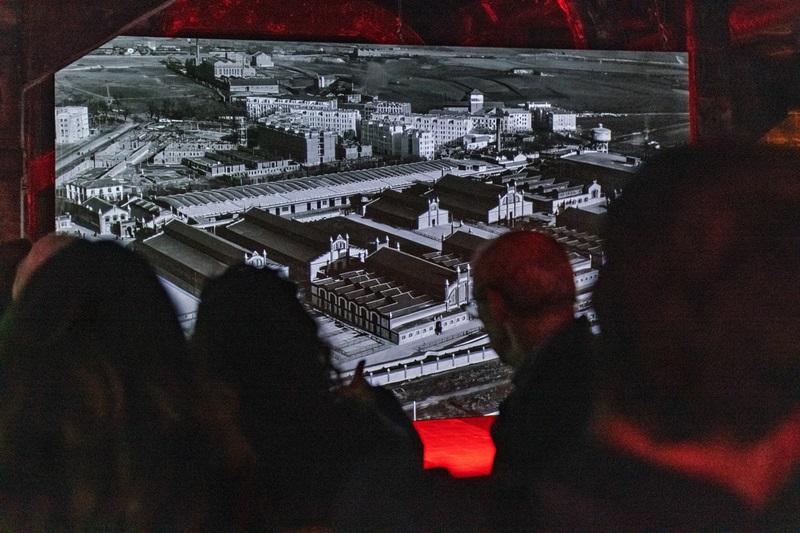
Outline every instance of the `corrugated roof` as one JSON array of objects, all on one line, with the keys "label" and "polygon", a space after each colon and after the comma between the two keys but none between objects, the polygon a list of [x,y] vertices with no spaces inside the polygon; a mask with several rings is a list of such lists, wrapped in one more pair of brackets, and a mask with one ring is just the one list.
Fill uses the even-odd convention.
[{"label": "corrugated roof", "polygon": [[256,219],[246,217],[226,227],[218,228],[218,234],[224,238],[237,242],[241,245],[258,249],[266,249],[268,254],[273,251],[299,262],[307,263],[329,251],[329,242],[324,244],[303,239],[298,239],[296,234],[284,231],[280,227],[260,225]]},{"label": "corrugated roof", "polygon": [[[230,266],[244,261],[244,255],[249,250],[216,237],[202,230],[191,227],[177,220],[172,220],[165,226],[164,231],[137,244],[137,248],[142,247],[151,249],[170,258],[169,262],[159,262],[157,266],[167,271],[173,271],[172,261],[179,263],[183,269],[198,273],[206,278],[211,278],[220,275]],[[178,277],[183,277],[180,272],[173,272]]]},{"label": "corrugated roof", "polygon": [[[422,308],[435,304],[434,300],[429,296],[423,293],[418,293],[394,281],[375,285],[373,281],[380,279],[378,275],[366,270],[358,270],[341,273],[338,278],[329,278],[315,283],[329,290],[334,290],[338,295],[342,295],[349,301],[359,301],[368,308],[377,311],[385,316],[391,313],[396,317],[411,313]],[[369,288],[369,291],[361,292],[364,288]]]},{"label": "corrugated roof", "polygon": [[388,235],[393,243],[400,243],[401,250],[405,251],[414,255],[421,255],[435,250],[434,248],[413,240],[400,236],[396,233],[390,233],[378,227],[360,222],[352,218],[339,216],[312,221],[307,224],[318,228],[329,235],[350,235],[350,244],[365,248],[374,245],[376,239],[383,243]]},{"label": "corrugated roof", "polygon": [[448,279],[451,283],[455,281],[456,275],[452,269],[435,264],[402,251],[391,248],[385,247],[368,256],[365,261],[367,268],[396,279],[402,279],[415,280],[418,287],[424,287],[441,284],[442,290],[444,290],[444,281]]},{"label": "corrugated roof", "polygon": [[[173,207],[189,217],[210,216],[242,211],[251,207],[282,205],[325,198],[345,196],[355,193],[373,194],[388,188],[400,188],[408,186],[418,180],[435,180],[443,173],[456,167],[451,163],[437,160],[383,167],[376,169],[343,172],[334,174],[278,181],[265,184],[240,186],[201,192],[195,192],[159,197],[157,202]],[[246,201],[231,204],[222,202],[212,193],[224,190]]]}]

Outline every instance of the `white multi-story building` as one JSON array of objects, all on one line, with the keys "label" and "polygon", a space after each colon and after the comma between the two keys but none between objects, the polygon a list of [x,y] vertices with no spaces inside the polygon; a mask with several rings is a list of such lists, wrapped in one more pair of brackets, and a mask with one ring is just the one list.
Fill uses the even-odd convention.
[{"label": "white multi-story building", "polygon": [[407,129],[401,134],[402,146],[400,155],[404,157],[411,156],[430,160],[434,158],[436,145],[433,133],[429,131],[423,131],[415,129]]},{"label": "white multi-story building", "polygon": [[366,107],[371,113],[384,114],[404,115],[411,113],[411,105],[409,102],[387,101],[378,100],[367,104]]},{"label": "white multi-story building", "polygon": [[577,117],[576,113],[563,110],[554,110],[545,113],[548,129],[553,132],[567,132],[576,131],[576,121]]},{"label": "white multi-story building", "polygon": [[98,179],[78,179],[65,185],[66,195],[69,200],[75,203],[82,203],[88,199],[96,197],[110,203],[114,203],[123,199],[123,185],[119,182],[106,178],[100,178]]},{"label": "white multi-story building", "polygon": [[547,102],[527,102],[527,107],[532,116],[532,123],[536,126],[552,132],[569,132],[576,131],[576,113],[564,109],[558,108]]},{"label": "white multi-story building", "polygon": [[336,157],[336,142],[338,137],[335,132],[304,127],[296,127],[273,124],[266,124],[259,128],[259,136],[263,145],[268,147],[274,153],[301,163],[313,165],[335,161]]},{"label": "white multi-story building", "polygon": [[509,132],[515,132],[532,131],[532,116],[529,110],[515,108],[510,108],[505,110],[506,114],[507,112]]},{"label": "white multi-story building", "polygon": [[425,159],[433,159],[437,145],[435,137],[433,132],[414,128],[396,121],[388,121],[368,120],[361,123],[361,138],[363,143],[372,145],[372,153],[400,156],[404,158],[409,157],[419,157]]},{"label": "white multi-story building", "polygon": [[445,114],[418,114],[396,115],[382,115],[374,114],[372,118],[380,121],[401,123],[406,129],[414,129],[431,132],[437,149],[441,146],[456,141],[460,142],[463,137],[471,132],[474,127],[473,118],[468,116]]},{"label": "white multi-story building", "polygon": [[409,126],[420,130],[432,132],[437,147],[450,143],[454,141],[459,141],[474,128],[474,123],[472,117],[465,117],[442,115],[411,114],[401,118],[401,122],[404,119]]},{"label": "white multi-story building", "polygon": [[66,144],[75,143],[87,138],[90,136],[88,108],[84,106],[67,106],[63,107],[57,107],[55,111],[56,131],[56,144]]},{"label": "white multi-story building", "polygon": [[361,120],[361,139],[362,143],[371,145],[373,153],[390,155],[399,153],[402,134],[405,129],[403,125],[397,122],[374,120]]},{"label": "white multi-story building", "polygon": [[257,119],[275,112],[288,113],[299,110],[338,110],[338,101],[334,98],[306,96],[254,96],[246,98],[246,107],[248,116],[252,119]]},{"label": "white multi-story building", "polygon": [[357,110],[350,110],[342,109],[334,110],[298,109],[290,113],[276,113],[260,121],[266,123],[287,122],[304,126],[309,128],[322,129],[335,132],[341,136],[348,131],[356,131],[358,122],[361,118],[361,113]]},{"label": "white multi-story building", "polygon": [[532,130],[532,117],[530,111],[523,109],[511,108],[507,109],[503,108],[498,115],[494,111],[483,114],[475,114],[471,115],[474,128],[484,128],[492,131],[496,131],[499,119],[500,132],[507,133],[527,132]]},{"label": "white multi-story building", "polygon": [[532,111],[539,110],[548,110],[552,108],[552,104],[548,102],[536,102],[530,101],[526,103],[527,108]]}]

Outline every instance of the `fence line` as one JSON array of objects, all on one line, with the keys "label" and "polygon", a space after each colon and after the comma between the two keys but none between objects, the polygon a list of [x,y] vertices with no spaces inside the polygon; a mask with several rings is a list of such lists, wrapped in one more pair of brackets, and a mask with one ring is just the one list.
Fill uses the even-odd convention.
[{"label": "fence line", "polygon": [[495,351],[489,347],[482,348],[455,354],[429,356],[423,359],[415,361],[411,360],[378,370],[372,371],[367,370],[366,377],[371,385],[383,385],[434,374],[498,358]]}]

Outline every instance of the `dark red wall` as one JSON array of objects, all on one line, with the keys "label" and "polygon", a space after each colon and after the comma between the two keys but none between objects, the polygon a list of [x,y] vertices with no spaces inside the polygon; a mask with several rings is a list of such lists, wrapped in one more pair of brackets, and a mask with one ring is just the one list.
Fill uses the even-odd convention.
[{"label": "dark red wall", "polygon": [[[168,0],[73,0],[55,5],[50,0],[6,0],[0,10],[0,206],[0,241],[24,234],[34,239],[52,230],[54,166],[53,72],[118,34],[166,36],[204,36],[257,39],[448,45],[690,51],[692,138],[698,140],[725,138],[757,138],[800,103],[798,76],[800,3],[795,0],[622,0],[611,2],[604,0]],[[20,211],[20,194],[26,209]]]}]

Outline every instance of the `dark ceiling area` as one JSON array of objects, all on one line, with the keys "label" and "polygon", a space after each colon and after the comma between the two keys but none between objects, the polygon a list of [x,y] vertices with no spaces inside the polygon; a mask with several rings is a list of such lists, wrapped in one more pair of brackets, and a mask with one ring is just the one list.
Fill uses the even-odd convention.
[{"label": "dark ceiling area", "polygon": [[505,47],[570,48],[683,51],[686,43],[685,6],[683,1],[645,0],[614,2],[590,0],[441,0],[434,2],[423,0],[344,0],[337,2],[310,0],[279,2],[272,0],[233,0],[227,1],[199,0],[179,0],[131,29],[131,33],[197,36],[226,34],[232,37],[243,38],[356,42]]}]

